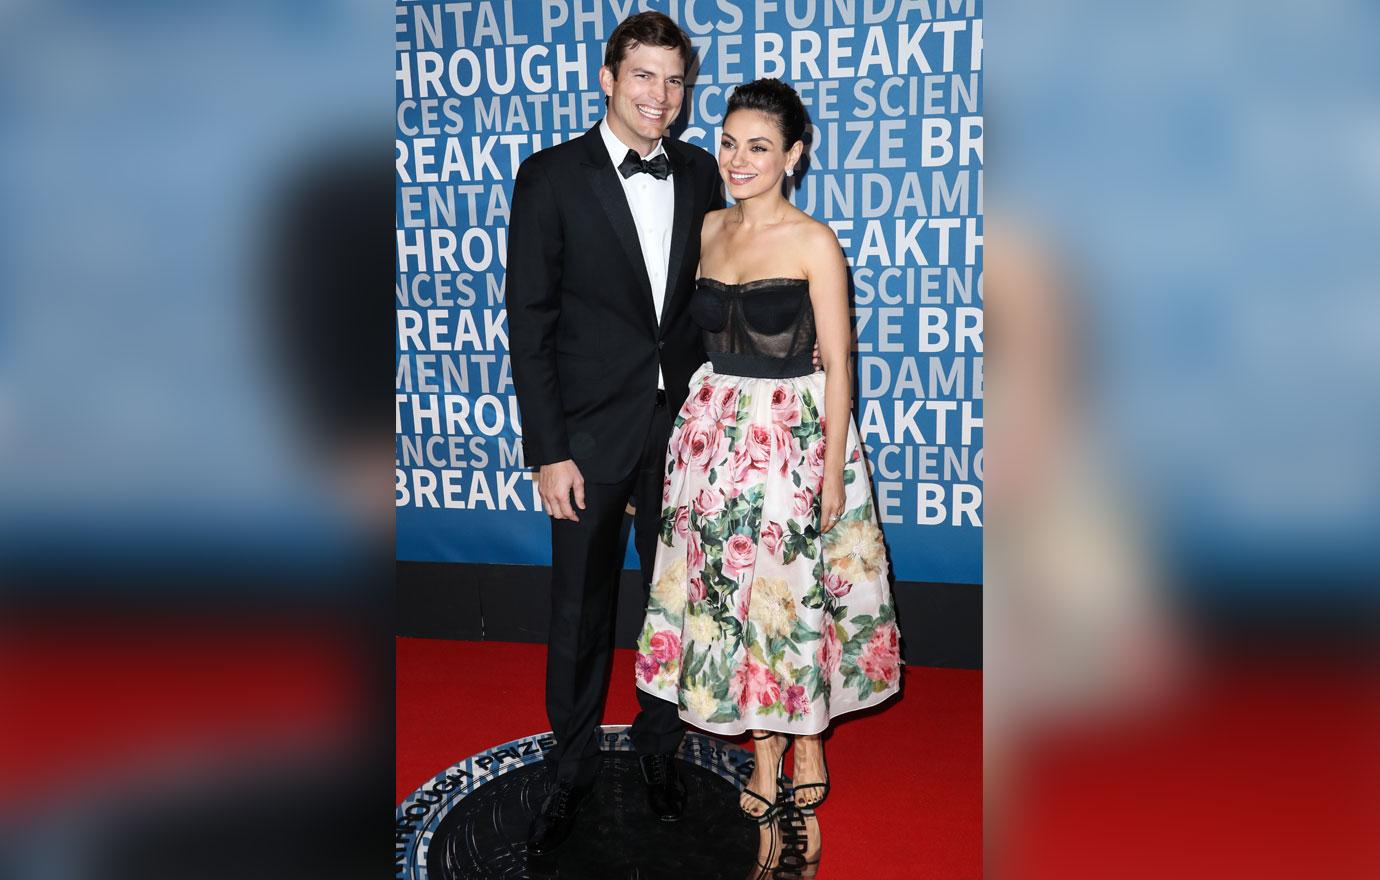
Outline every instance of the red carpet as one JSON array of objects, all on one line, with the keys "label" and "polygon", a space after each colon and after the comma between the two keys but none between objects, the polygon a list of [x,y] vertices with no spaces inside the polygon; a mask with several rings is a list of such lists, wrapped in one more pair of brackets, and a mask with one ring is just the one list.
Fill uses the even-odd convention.
[{"label": "red carpet", "polygon": [[[914,878],[962,880],[981,877],[982,794],[981,789],[981,672],[914,667],[906,669],[903,696],[879,709],[840,718],[825,743],[833,782],[828,803],[820,811],[824,848],[819,880]],[[545,650],[543,645],[399,638],[397,642],[396,797],[398,801],[457,760],[503,742],[549,729],[542,696]],[[630,723],[638,710],[632,682],[632,651],[619,650],[616,657],[604,723]]]}]

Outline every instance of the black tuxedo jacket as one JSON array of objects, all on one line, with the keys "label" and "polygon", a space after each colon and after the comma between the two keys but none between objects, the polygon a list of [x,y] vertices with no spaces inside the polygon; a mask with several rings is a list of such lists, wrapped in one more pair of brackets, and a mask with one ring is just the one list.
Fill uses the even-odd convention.
[{"label": "black tuxedo jacket", "polygon": [[617,482],[632,472],[644,448],[656,398],[658,364],[665,378],[668,405],[676,412],[686,397],[690,375],[706,359],[701,336],[688,311],[698,261],[703,214],[718,201],[718,167],[706,151],[667,137],[662,140],[672,168],[675,206],[664,305],[659,323],[636,229],[619,177],[596,126],[580,138],[536,152],[521,164],[514,186],[509,229],[506,288],[512,373],[521,413],[526,463],[531,467],[573,458],[587,481]]}]

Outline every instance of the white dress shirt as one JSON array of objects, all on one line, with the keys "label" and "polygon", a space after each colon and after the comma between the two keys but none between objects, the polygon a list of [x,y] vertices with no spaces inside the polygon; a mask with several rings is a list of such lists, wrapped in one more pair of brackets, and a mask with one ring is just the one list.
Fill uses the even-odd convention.
[{"label": "white dress shirt", "polygon": [[[671,175],[662,181],[646,173],[638,173],[624,179],[617,169],[631,148],[620,141],[604,119],[600,124],[600,132],[622,186],[635,224],[651,290],[657,321],[661,318],[666,292],[671,236],[674,213],[674,185]],[[663,144],[659,140],[652,152],[641,158],[648,159],[666,152]],[[658,387],[664,389],[664,378],[658,366]]]}]

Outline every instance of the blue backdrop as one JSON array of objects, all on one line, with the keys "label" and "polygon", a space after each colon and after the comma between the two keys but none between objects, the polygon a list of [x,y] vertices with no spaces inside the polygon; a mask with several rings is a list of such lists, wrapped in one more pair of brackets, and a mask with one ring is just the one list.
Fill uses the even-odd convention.
[{"label": "blue backdrop", "polygon": [[981,583],[983,358],[982,326],[982,20],[977,0],[539,0],[445,3],[397,3],[396,266],[396,457],[397,557],[406,560],[549,565],[549,528],[521,453],[519,417],[511,383],[503,286],[509,197],[517,167],[531,152],[580,135],[603,116],[597,76],[607,35],[626,14],[650,8],[668,13],[690,33],[699,56],[675,135],[714,153],[726,98],[734,85],[762,76],[780,76],[801,92],[814,126],[808,166],[793,197],[799,207],[834,227],[853,268],[857,417],[872,469],[878,509],[899,580]]}]

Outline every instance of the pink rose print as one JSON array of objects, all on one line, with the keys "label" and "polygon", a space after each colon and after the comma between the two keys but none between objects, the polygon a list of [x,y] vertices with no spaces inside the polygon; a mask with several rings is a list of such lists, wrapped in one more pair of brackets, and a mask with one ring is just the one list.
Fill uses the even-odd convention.
[{"label": "pink rose print", "polygon": [[715,395],[715,389],[707,382],[700,386],[687,402],[686,413],[688,418],[695,419],[702,417],[706,409],[713,400]]},{"label": "pink rose print", "polygon": [[804,465],[809,477],[809,486],[822,486],[825,464],[825,440],[821,438],[804,453]]},{"label": "pink rose print", "polygon": [[776,451],[776,457],[779,472],[783,475],[787,475],[790,467],[794,465],[801,457],[798,440],[785,425],[777,423],[772,425],[771,430],[772,441]]},{"label": "pink rose print", "polygon": [[688,506],[680,506],[677,510],[676,516],[674,522],[674,529],[676,534],[683,539],[687,537],[689,533],[689,516],[690,512]]},{"label": "pink rose print", "polygon": [[691,532],[688,539],[686,560],[688,570],[692,572],[702,571],[705,563],[705,553],[698,532]]},{"label": "pink rose print", "polygon": [[816,653],[816,661],[820,669],[820,673],[826,681],[832,679],[838,669],[842,651],[840,642],[832,618],[826,617],[821,635],[821,644]]},{"label": "pink rose print", "polygon": [[807,486],[799,490],[794,493],[794,501],[792,511],[794,515],[799,518],[803,518],[809,516],[813,509],[815,498],[815,494],[814,490]]},{"label": "pink rose print", "polygon": [[780,683],[770,669],[758,662],[752,655],[747,654],[744,663],[735,670],[730,684],[731,692],[740,708],[746,708],[748,703],[754,701],[764,708],[778,701],[781,693]]},{"label": "pink rose print", "polygon": [[652,656],[641,653],[636,654],[636,672],[646,683],[650,683],[660,668],[660,664]]},{"label": "pink rose print", "polygon": [[663,665],[679,659],[681,652],[681,646],[679,638],[675,633],[669,630],[663,630],[653,634],[650,640],[651,655],[657,663]]},{"label": "pink rose print", "polygon": [[799,425],[801,420],[799,399],[794,390],[788,386],[777,386],[772,393],[770,401],[771,405],[773,420],[776,423],[791,427]]},{"label": "pink rose print", "polygon": [[690,603],[697,603],[704,600],[707,595],[707,589],[702,578],[697,576],[690,578],[687,593],[687,598]]},{"label": "pink rose print", "polygon": [[899,653],[898,632],[893,623],[879,626],[861,653],[858,662],[859,667],[870,680],[883,682],[890,684],[895,682],[899,674]]},{"label": "pink rose print", "polygon": [[731,484],[736,486],[748,484],[748,476],[751,471],[752,465],[751,456],[746,442],[739,442],[734,448],[730,461],[730,467],[732,479]]},{"label": "pink rose print", "polygon": [[706,487],[700,490],[693,502],[696,513],[703,518],[712,517],[722,512],[724,508],[724,499],[721,492]]},{"label": "pink rose print", "polygon": [[768,553],[774,557],[780,558],[784,535],[783,527],[778,523],[770,522],[761,529],[761,541]]},{"label": "pink rose print", "polygon": [[789,715],[794,716],[808,714],[811,705],[805,695],[805,689],[803,685],[795,684],[787,688],[784,699],[784,705]]},{"label": "pink rose print", "polygon": [[723,571],[726,576],[736,579],[745,573],[751,573],[754,564],[756,547],[751,538],[742,534],[734,534],[725,543],[723,553]]},{"label": "pink rose print", "polygon": [[823,580],[823,584],[830,595],[836,598],[841,598],[848,595],[851,590],[852,586],[851,582],[845,580],[836,573],[832,571],[827,571],[824,575]]},{"label": "pink rose print", "polygon": [[663,505],[669,501],[671,483],[669,476],[663,480],[663,497],[662,499]]},{"label": "pink rose print", "polygon": [[702,472],[708,471],[724,454],[727,448],[727,438],[722,429],[717,423],[706,419],[696,419],[684,424],[681,431],[678,455],[686,464],[693,466]]},{"label": "pink rose print", "polygon": [[735,424],[737,419],[738,389],[733,387],[724,387],[719,391],[715,400],[715,417],[721,424]]},{"label": "pink rose print", "polygon": [[742,595],[735,609],[735,617],[741,623],[747,620],[749,611],[750,589],[746,589],[742,591]]},{"label": "pink rose print", "polygon": [[742,454],[736,455],[733,463],[734,477],[737,482],[748,482],[750,475],[754,472],[765,473],[771,460],[772,442],[772,433],[769,427],[755,424],[750,426],[737,448]]}]

